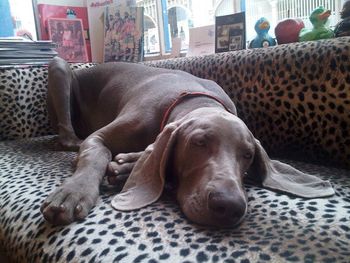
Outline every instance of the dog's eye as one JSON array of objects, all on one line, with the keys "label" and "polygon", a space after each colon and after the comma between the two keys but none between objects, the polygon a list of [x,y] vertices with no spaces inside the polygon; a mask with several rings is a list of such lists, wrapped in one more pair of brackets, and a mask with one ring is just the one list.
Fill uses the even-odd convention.
[{"label": "dog's eye", "polygon": [[202,147],[206,146],[207,142],[206,143],[206,138],[203,136],[194,136],[191,141],[193,145],[194,144],[196,146]]},{"label": "dog's eye", "polygon": [[245,153],[243,157],[246,159],[250,159],[248,160],[252,159],[253,156],[252,153]]},{"label": "dog's eye", "polygon": [[203,147],[206,145],[206,142],[204,138],[198,138],[193,141],[196,146]]}]

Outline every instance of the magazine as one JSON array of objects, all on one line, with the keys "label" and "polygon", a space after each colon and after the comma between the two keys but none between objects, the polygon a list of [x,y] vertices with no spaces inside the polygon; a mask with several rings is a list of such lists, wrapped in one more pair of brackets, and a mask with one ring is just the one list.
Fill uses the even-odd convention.
[{"label": "magazine", "polygon": [[215,53],[231,51],[238,50],[246,48],[246,36],[245,38],[246,33],[245,12],[240,12],[242,13],[237,13],[229,15],[216,17],[215,29]]},{"label": "magazine", "polygon": [[120,5],[122,6],[107,6],[105,10],[104,17],[104,62],[115,61],[122,61],[137,62],[143,60],[143,32],[144,16],[143,18],[144,11],[143,7],[129,7]]},{"label": "magazine", "polygon": [[37,5],[38,10],[39,22],[40,26],[41,38],[43,40],[48,40],[49,36],[48,19],[51,18],[69,18],[73,19],[77,18],[82,20],[83,30],[83,34],[85,41],[85,43],[88,54],[89,61],[91,61],[91,48],[89,34],[89,25],[87,9],[86,7],[74,6],[63,6],[57,5],[41,4]]},{"label": "magazine", "polygon": [[75,19],[53,18],[49,18],[48,21],[49,35],[52,40],[57,46],[56,51],[58,52],[59,56],[69,62],[88,62],[88,58],[87,54],[85,41],[83,35],[83,28],[81,19]]},{"label": "magazine", "polygon": [[104,11],[106,6],[109,5],[116,4],[117,0],[88,0],[87,3],[88,16],[89,20],[90,36],[91,44],[92,58],[92,62],[103,62],[103,53],[104,25],[103,21],[104,17]]},{"label": "magazine", "polygon": [[104,13],[106,6],[119,6],[123,5],[128,7],[137,5],[135,0],[87,0],[87,7],[89,22],[90,38],[91,44],[92,58],[92,62],[103,62],[104,38]]},{"label": "magazine", "polygon": [[0,38],[0,68],[10,68],[25,65],[31,66],[34,65],[46,65],[58,54],[55,50],[56,45],[50,41],[34,41],[22,38],[15,37],[17,38]]}]

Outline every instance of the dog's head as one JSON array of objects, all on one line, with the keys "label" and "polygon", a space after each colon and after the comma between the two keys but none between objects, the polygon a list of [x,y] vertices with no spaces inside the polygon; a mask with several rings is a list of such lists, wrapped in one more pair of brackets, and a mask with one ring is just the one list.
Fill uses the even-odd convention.
[{"label": "dog's head", "polygon": [[113,199],[112,206],[119,210],[132,210],[140,208],[156,201],[160,196],[164,188],[166,172],[171,174],[177,182],[176,187],[177,199],[185,215],[192,221],[200,224],[225,227],[234,226],[241,222],[247,210],[247,199],[243,184],[244,180],[248,178],[261,184],[266,187],[308,198],[331,195],[334,193],[329,183],[299,171],[284,163],[270,160],[265,151],[246,126],[239,118],[229,113],[215,109],[198,109],[178,121],[168,124],[159,135],[154,143],[147,148],[136,164],[121,193]]}]

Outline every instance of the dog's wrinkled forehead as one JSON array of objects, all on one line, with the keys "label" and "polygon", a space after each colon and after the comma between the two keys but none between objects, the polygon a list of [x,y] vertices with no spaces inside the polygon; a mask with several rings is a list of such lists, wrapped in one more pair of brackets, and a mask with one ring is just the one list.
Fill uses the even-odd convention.
[{"label": "dog's wrinkled forehead", "polygon": [[251,134],[248,128],[242,120],[236,116],[228,112],[224,111],[219,111],[216,109],[198,109],[190,114],[189,118],[183,124],[182,130],[190,130],[194,131],[196,129],[200,129],[206,131],[211,131],[215,133],[222,134],[234,134],[244,136]]}]

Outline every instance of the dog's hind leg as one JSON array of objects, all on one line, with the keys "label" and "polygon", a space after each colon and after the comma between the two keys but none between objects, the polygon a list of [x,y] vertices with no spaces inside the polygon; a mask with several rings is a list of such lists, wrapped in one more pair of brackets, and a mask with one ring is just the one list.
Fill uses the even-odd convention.
[{"label": "dog's hind leg", "polygon": [[50,63],[49,68],[47,102],[50,120],[54,129],[58,132],[60,144],[67,150],[78,150],[81,140],[77,137],[72,124],[72,86],[78,84],[73,72],[70,68],[67,62],[60,58],[57,57]]}]

